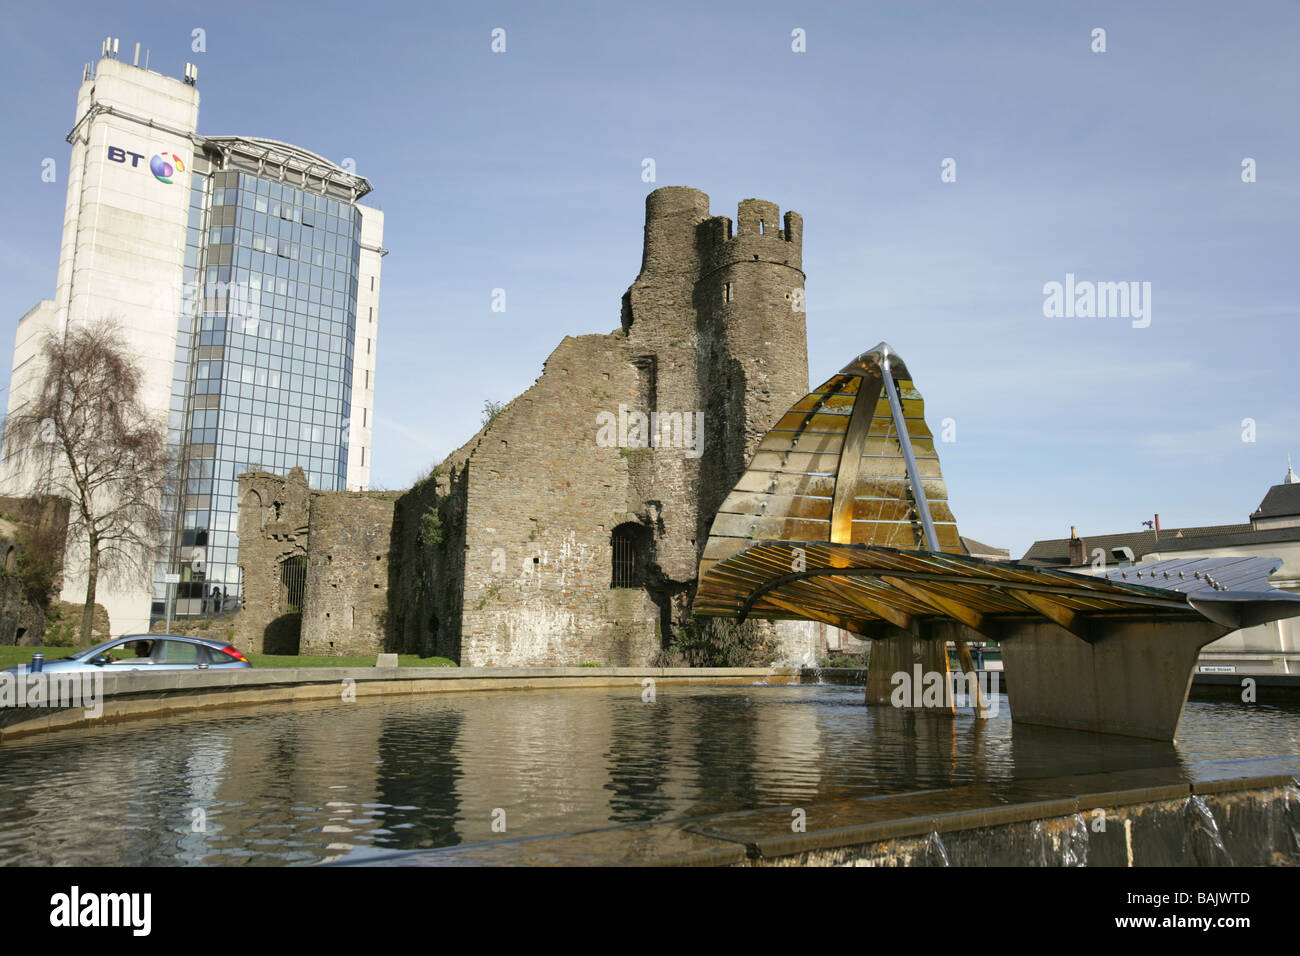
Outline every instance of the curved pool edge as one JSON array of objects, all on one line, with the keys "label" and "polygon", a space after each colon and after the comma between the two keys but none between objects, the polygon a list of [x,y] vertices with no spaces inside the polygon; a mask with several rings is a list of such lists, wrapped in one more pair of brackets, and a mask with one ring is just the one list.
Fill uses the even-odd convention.
[{"label": "curved pool edge", "polygon": [[[576,688],[644,687],[647,679],[667,685],[785,684],[800,683],[801,668],[794,666],[748,668],[417,667],[263,668],[223,671],[177,671],[162,673],[91,674],[99,680],[78,683],[77,706],[53,707],[41,705],[0,707],[0,743],[32,734],[94,726],[117,721],[175,716],[217,709],[300,702],[405,696],[429,693]],[[83,706],[92,696],[99,706]]]},{"label": "curved pool edge", "polygon": [[[1258,761],[1284,772],[1232,777],[1243,769],[1228,761],[1197,765],[1191,781],[1164,770],[1128,771],[1025,781],[993,794],[984,784],[790,807],[723,813],[686,821],[642,824],[577,833],[443,848],[335,858],[324,866],[843,866],[1259,866],[1300,864],[1300,757]],[[795,811],[801,811],[806,830],[796,833],[790,824]]]}]

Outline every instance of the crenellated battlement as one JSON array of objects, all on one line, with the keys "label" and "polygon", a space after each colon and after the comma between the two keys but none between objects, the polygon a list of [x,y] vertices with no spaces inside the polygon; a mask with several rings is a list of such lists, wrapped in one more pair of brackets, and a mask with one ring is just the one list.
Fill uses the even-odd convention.
[{"label": "crenellated battlement", "polygon": [[740,202],[734,230],[731,218],[724,216],[712,217],[704,226],[706,240],[702,245],[702,274],[706,275],[727,266],[744,262],[760,262],[780,264],[801,271],[802,261],[802,218],[797,212],[787,211],[782,219],[778,204],[758,199],[747,199]]},{"label": "crenellated battlement", "polygon": [[751,198],[740,202],[738,208],[738,225],[736,235],[741,236],[752,234],[766,235],[776,228],[779,239],[787,239],[780,229],[780,213],[778,204]]},{"label": "crenellated battlement", "polygon": [[736,220],[726,216],[711,216],[708,195],[694,188],[670,186],[656,189],[647,196],[642,274],[687,276],[692,273],[706,275],[724,266],[744,261],[773,263],[802,269],[802,216],[789,210],[783,217],[777,203],[754,198],[739,202]]},{"label": "crenellated battlement", "polygon": [[712,216],[707,224],[710,242],[716,244],[744,237],[761,237],[767,239],[786,242],[801,246],[802,236],[802,217],[797,213],[790,211],[782,218],[778,204],[756,199],[749,199],[739,202],[737,219],[733,220],[726,216]]}]

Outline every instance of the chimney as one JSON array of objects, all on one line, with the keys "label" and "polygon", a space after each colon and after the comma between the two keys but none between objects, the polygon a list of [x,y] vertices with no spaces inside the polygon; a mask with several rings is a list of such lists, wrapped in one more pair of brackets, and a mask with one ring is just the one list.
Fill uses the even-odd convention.
[{"label": "chimney", "polygon": [[1157,535],[1158,535],[1161,529],[1160,524],[1159,514],[1157,512],[1154,516],[1154,528]]},{"label": "chimney", "polygon": [[1071,526],[1071,536],[1068,543],[1068,561],[1070,567],[1086,565],[1086,549],[1084,540],[1079,537],[1075,526]]}]

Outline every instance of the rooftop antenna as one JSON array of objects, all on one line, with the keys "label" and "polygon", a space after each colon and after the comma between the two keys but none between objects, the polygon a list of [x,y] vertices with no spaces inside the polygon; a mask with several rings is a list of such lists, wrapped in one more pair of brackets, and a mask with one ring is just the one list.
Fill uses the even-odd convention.
[{"label": "rooftop antenna", "polygon": [[137,41],[135,45],[134,55],[133,62],[133,66],[138,67],[139,65],[139,59],[141,43]]}]

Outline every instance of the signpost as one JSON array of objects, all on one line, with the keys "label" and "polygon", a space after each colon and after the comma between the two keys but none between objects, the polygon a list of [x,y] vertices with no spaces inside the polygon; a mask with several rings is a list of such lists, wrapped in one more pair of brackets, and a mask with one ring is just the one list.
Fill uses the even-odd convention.
[{"label": "signpost", "polygon": [[170,634],[170,627],[172,618],[173,600],[172,596],[173,594],[172,587],[180,582],[180,573],[165,573],[167,618],[165,631]]}]

